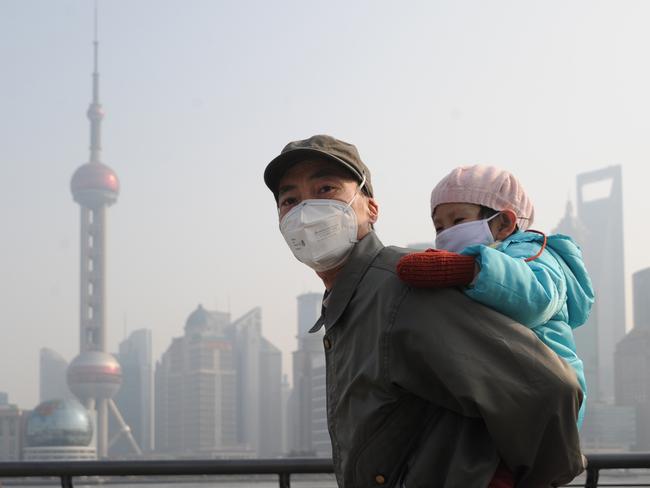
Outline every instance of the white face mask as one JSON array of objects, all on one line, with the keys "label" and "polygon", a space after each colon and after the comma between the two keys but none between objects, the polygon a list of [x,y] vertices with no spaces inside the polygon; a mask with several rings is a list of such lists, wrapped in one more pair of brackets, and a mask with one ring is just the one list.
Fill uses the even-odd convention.
[{"label": "white face mask", "polygon": [[345,262],[357,240],[358,227],[356,214],[351,206],[365,182],[365,178],[357,192],[350,202],[346,203],[330,199],[311,199],[302,201],[289,211],[282,219],[280,223],[280,231],[296,258],[316,271],[326,271],[334,268]]},{"label": "white face mask", "polygon": [[436,241],[436,248],[457,253],[470,246],[483,244],[488,245],[495,242],[494,238],[488,224],[488,222],[499,215],[498,213],[486,219],[458,224],[443,231],[437,234]]}]

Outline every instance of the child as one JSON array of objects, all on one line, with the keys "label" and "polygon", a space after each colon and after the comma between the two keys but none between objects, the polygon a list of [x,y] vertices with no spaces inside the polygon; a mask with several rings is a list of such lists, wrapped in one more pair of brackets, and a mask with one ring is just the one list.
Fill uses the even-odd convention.
[{"label": "child", "polygon": [[[563,235],[549,235],[528,229],[534,218],[534,207],[517,179],[508,172],[494,167],[476,165],[456,168],[436,185],[431,194],[431,214],[436,233],[436,249],[404,256],[397,265],[397,273],[404,282],[417,287],[440,287],[461,286],[466,295],[530,328],[540,339],[574,369],[584,395],[578,418],[578,428],[583,424],[586,396],[586,385],[582,361],[577,355],[572,329],[586,323],[594,298],[594,292],[579,249],[571,238]],[[497,470],[489,488],[514,486],[514,477],[502,463]]]},{"label": "child", "polygon": [[533,204],[516,178],[508,172],[494,167],[477,165],[456,168],[436,185],[431,194],[431,213],[436,233],[436,249],[404,256],[397,265],[398,274],[403,281],[415,287],[438,287],[461,286],[466,295],[530,328],[540,339],[574,369],[585,397],[580,408],[578,426],[582,425],[586,395],[586,385],[582,361],[577,355],[572,329],[584,324],[589,315],[594,298],[594,292],[579,249],[571,238],[563,235],[546,235],[528,229],[534,218]]}]

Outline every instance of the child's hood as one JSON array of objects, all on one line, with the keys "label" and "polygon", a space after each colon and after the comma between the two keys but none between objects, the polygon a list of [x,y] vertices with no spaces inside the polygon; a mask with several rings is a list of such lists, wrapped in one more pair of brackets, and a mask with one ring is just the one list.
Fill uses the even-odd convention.
[{"label": "child's hood", "polygon": [[589,317],[594,300],[594,289],[589,275],[585,266],[581,251],[575,242],[568,236],[559,234],[548,237],[547,246],[551,252],[557,254],[558,260],[565,273],[567,282],[567,292],[568,322],[571,327],[575,328],[585,323]]},{"label": "child's hood", "polygon": [[[560,234],[547,236],[547,250],[554,256],[566,278],[567,296],[568,323],[572,328],[576,328],[585,323],[589,317],[594,300],[594,291],[591,280],[585,266],[580,248],[570,237]],[[543,235],[529,232],[521,232],[514,235],[512,240],[535,242],[543,242]]]}]

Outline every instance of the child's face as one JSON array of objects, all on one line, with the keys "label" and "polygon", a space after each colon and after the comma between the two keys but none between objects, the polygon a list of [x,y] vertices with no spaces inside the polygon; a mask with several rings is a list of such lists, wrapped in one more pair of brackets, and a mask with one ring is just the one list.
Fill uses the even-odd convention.
[{"label": "child's face", "polygon": [[462,223],[479,220],[480,218],[481,207],[479,205],[467,203],[445,203],[436,206],[432,218],[436,233],[439,233],[449,228]]}]

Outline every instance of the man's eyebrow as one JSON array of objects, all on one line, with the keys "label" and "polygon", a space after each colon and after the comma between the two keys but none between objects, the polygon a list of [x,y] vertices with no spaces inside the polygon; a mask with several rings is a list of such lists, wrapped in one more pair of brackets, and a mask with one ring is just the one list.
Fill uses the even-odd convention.
[{"label": "man's eyebrow", "polygon": [[290,184],[289,185],[285,185],[281,186],[278,190],[278,196],[282,195],[283,194],[296,188],[296,185]]}]

